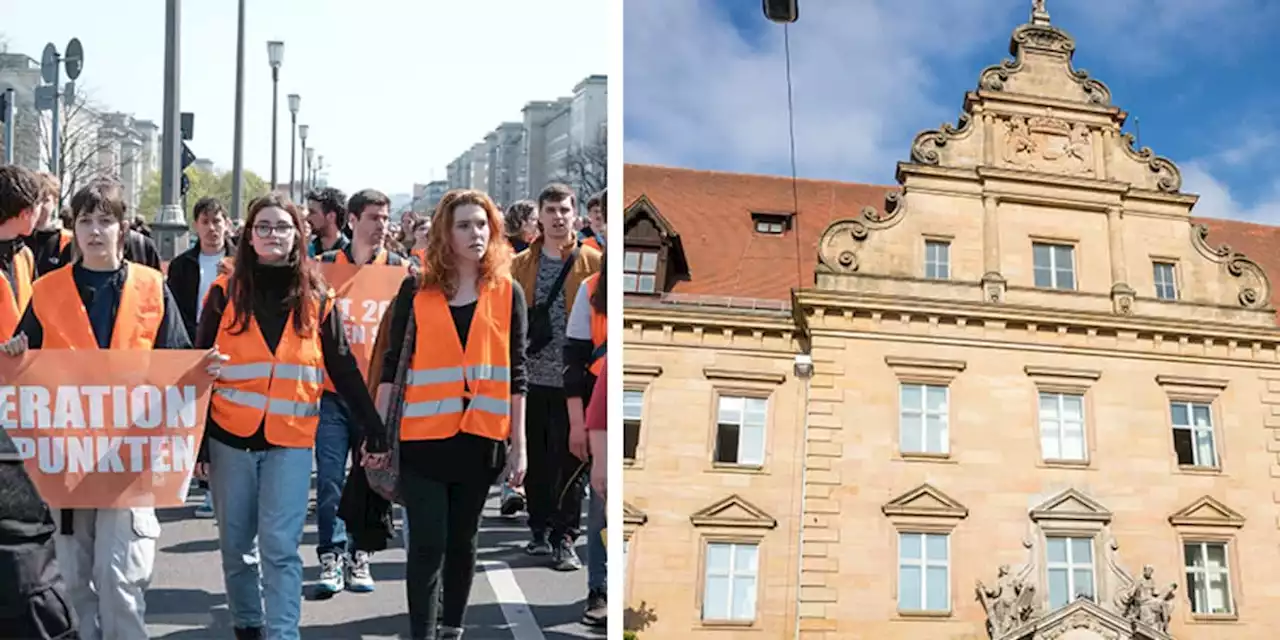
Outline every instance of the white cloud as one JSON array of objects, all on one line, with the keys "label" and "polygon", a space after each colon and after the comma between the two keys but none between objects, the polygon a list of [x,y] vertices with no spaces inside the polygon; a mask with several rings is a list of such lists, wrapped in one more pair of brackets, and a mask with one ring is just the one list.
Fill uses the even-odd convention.
[{"label": "white cloud", "polygon": [[[956,119],[960,96],[947,96],[947,105],[934,104],[929,93],[934,80],[927,64],[965,54],[973,45],[1008,33],[993,33],[982,5],[974,2],[941,4],[924,0],[899,0],[895,2],[805,3],[803,19],[792,27],[791,40],[798,165],[801,174],[809,177],[882,182],[891,179],[893,163],[908,156],[912,124],[921,130]],[[765,23],[762,41],[749,43],[704,0],[648,0],[625,3],[626,161],[660,163],[768,173],[786,172],[789,158],[786,87],[782,27]],[[993,50],[991,63],[999,62],[1000,50]]]},{"label": "white cloud", "polygon": [[1199,194],[1200,198],[1193,210],[1193,215],[1229,219],[1275,225],[1280,223],[1280,175],[1251,202],[1242,202],[1227,184],[1211,173],[1212,164],[1203,160],[1194,160],[1179,165],[1183,178],[1183,192]]}]

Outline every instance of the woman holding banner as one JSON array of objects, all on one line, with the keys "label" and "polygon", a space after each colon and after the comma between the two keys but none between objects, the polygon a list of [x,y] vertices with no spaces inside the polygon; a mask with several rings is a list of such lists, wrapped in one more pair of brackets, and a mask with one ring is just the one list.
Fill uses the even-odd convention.
[{"label": "woman holding banner", "polygon": [[[76,261],[71,268],[56,269],[34,282],[30,304],[13,337],[1,350],[12,357],[30,349],[89,350],[107,349],[122,350],[189,349],[191,345],[173,297],[159,271],[123,260],[128,225],[122,187],[112,180],[95,180],[74,195],[71,204]],[[144,592],[150,583],[160,527],[153,507],[60,510],[60,530],[55,539],[57,556],[79,619],[78,637],[88,639],[147,638]],[[209,374],[216,375],[223,359],[214,349],[205,358]]]},{"label": "woman holding banner", "polygon": [[[231,274],[220,277],[209,290],[197,330],[197,346],[215,346],[229,357],[215,384],[198,468],[208,476],[215,501],[224,578],[237,639],[289,640],[299,638],[302,562],[299,549],[307,513],[313,454],[325,374],[352,411],[356,425],[375,439],[369,447],[386,446],[377,440],[384,431],[345,336],[343,317],[314,262],[306,259],[306,241],[298,232],[303,224],[297,208],[280,194],[270,194],[251,201]],[[262,562],[254,562],[255,538]]]},{"label": "woman holding banner", "polygon": [[[474,576],[479,519],[490,487],[505,470],[512,485],[520,485],[527,467],[524,422],[526,382],[525,370],[526,304],[523,290],[509,275],[511,252],[504,236],[501,212],[486,194],[472,190],[454,190],[440,201],[428,238],[427,264],[419,278],[406,280],[392,305],[389,344],[405,346],[386,350],[377,398],[384,417],[394,401],[403,414],[399,421],[399,486],[411,528],[407,564],[407,593],[412,639],[456,639],[462,636],[462,622]],[[385,466],[388,457],[370,441],[364,463],[368,467]],[[437,586],[442,591],[443,610],[437,634]]]}]

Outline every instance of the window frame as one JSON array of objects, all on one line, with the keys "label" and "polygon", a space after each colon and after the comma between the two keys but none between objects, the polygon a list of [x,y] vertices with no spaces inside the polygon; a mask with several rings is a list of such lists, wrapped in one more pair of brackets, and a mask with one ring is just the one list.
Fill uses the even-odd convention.
[{"label": "window frame", "polygon": [[[951,531],[941,531],[927,528],[919,529],[904,528],[897,531],[896,550],[897,568],[895,586],[895,602],[898,614],[905,616],[925,616],[930,617],[951,615],[954,597],[951,564],[953,555],[952,548]],[[911,609],[903,607],[901,598],[902,582],[902,571],[905,562],[902,551],[904,536],[919,536],[921,544],[921,555],[916,566],[921,570],[920,597],[921,608]],[[945,571],[946,600],[945,607],[941,609],[928,608],[928,569],[937,566],[936,561],[933,565],[928,558],[928,537],[940,537],[944,539],[946,550],[946,557],[941,566]]]},{"label": "window frame", "polygon": [[624,468],[631,469],[644,469],[645,453],[647,437],[643,424],[648,419],[650,410],[648,399],[648,393],[653,383],[663,372],[663,366],[634,362],[623,362],[623,385],[624,391],[638,391],[643,394],[641,426],[634,459],[630,461],[624,461]]},{"label": "window frame", "polygon": [[[769,429],[772,410],[771,394],[762,394],[757,391],[732,388],[717,388],[712,406],[714,417],[712,428],[711,455],[712,467],[719,469],[761,470],[765,467],[768,454]],[[738,425],[739,429],[737,463],[718,460],[720,426],[725,423],[720,422],[721,404],[726,399],[742,399],[741,421]],[[741,462],[744,443],[741,436],[743,429],[747,424],[747,402],[754,401],[764,402],[764,419],[761,428],[759,462],[745,463]]]},{"label": "window frame", "polygon": [[[1218,426],[1224,424],[1218,400],[1230,382],[1225,379],[1205,378],[1160,374],[1155,376],[1155,381],[1164,390],[1166,397],[1166,424],[1171,468],[1174,472],[1193,475],[1221,475],[1230,460],[1225,430],[1222,434],[1218,434]],[[1185,403],[1208,405],[1212,432],[1215,461],[1215,466],[1186,465],[1179,461],[1174,429],[1173,405]],[[1195,443],[1193,430],[1192,435],[1193,457]],[[1189,416],[1193,422],[1195,417]]]},{"label": "window frame", "polygon": [[[951,257],[952,238],[927,236],[924,239],[924,258],[923,262],[924,280],[951,280],[953,271]],[[933,246],[941,247],[945,255],[945,261],[930,260],[930,248]],[[946,271],[943,275],[930,275],[930,265],[940,267]]]},{"label": "window frame", "polygon": [[[740,628],[757,626],[760,618],[761,575],[766,573],[766,552],[763,536],[714,534],[706,534],[699,538],[699,558],[696,596],[697,620],[702,627],[721,627]],[[751,619],[719,619],[706,617],[706,609],[708,577],[707,564],[710,548],[713,544],[754,546],[756,550],[756,572],[753,585],[755,592]],[[732,572],[729,578],[730,583],[729,600],[729,613],[732,614],[733,578]],[[735,555],[731,546],[730,558],[732,562]]]},{"label": "window frame", "polygon": [[[1181,294],[1180,279],[1178,271],[1178,263],[1174,260],[1158,258],[1152,258],[1153,278],[1153,286],[1155,299],[1162,301],[1169,302],[1177,301],[1181,299]],[[1160,277],[1160,267],[1168,267],[1170,282],[1162,283]],[[1166,297],[1161,295],[1162,286],[1172,287],[1172,297]]]},{"label": "window frame", "polygon": [[[966,361],[893,356],[883,358],[886,364],[894,374],[898,387],[899,401],[895,407],[897,426],[897,441],[895,445],[895,459],[910,461],[950,462],[955,448],[956,429],[952,386],[955,380],[967,367]],[[946,388],[946,414],[944,452],[940,453],[904,451],[902,447],[902,390],[904,385],[922,385]],[[922,427],[927,429],[926,424],[922,422]]]},{"label": "window frame", "polygon": [[[1031,271],[1033,288],[1040,290],[1065,291],[1080,291],[1080,285],[1077,250],[1077,243],[1063,240],[1032,238],[1032,252]],[[1048,267],[1050,275],[1050,283],[1047,287],[1039,285],[1036,280],[1036,274],[1038,270],[1035,258],[1035,250],[1036,246],[1045,246],[1050,249],[1049,254],[1050,263]],[[1060,287],[1058,281],[1057,248],[1063,248],[1069,250],[1071,263],[1070,268],[1072,287]]]},{"label": "window frame", "polygon": [[[647,410],[647,385],[640,385],[624,381],[623,390],[623,406],[622,419],[623,437],[622,458],[624,467],[636,467],[641,460],[641,443],[643,438],[645,417]],[[633,393],[640,395],[640,416],[635,420],[636,424],[635,450],[630,458],[626,457],[626,450],[627,428],[630,421],[626,415],[626,396]]]},{"label": "window frame", "polygon": [[[663,291],[662,283],[659,278],[662,269],[662,248],[637,245],[625,245],[623,252],[623,274],[621,286],[624,294],[641,295],[660,295]],[[639,289],[640,277],[652,277],[654,284],[652,291],[644,291]],[[627,257],[633,254],[637,256],[637,270],[627,270]],[[644,258],[651,255],[653,259],[653,271],[643,271]],[[629,289],[625,286],[627,277],[635,277],[636,289]]]},{"label": "window frame", "polygon": [[[1221,469],[1221,457],[1216,429],[1215,406],[1213,401],[1202,398],[1196,399],[1179,396],[1169,398],[1168,405],[1171,434],[1174,445],[1174,458],[1180,468],[1189,470],[1212,471]],[[1176,434],[1180,431],[1190,431],[1192,459],[1190,464],[1183,463],[1178,457]],[[1199,455],[1199,448],[1197,444],[1197,434],[1208,431],[1213,460],[1211,464],[1201,464],[1196,461]],[[1207,429],[1195,425],[1195,407],[1204,407],[1210,421]],[[1174,406],[1182,406],[1186,408],[1189,424],[1183,425],[1177,424],[1174,417]]]},{"label": "window frame", "polygon": [[[911,381],[912,382],[899,381],[898,424],[898,446],[900,454],[911,456],[934,456],[945,457],[950,454],[950,385],[933,382]],[[919,425],[922,448],[917,451],[908,451],[904,446],[905,442],[906,420],[908,412],[914,412],[920,419]],[[941,451],[930,451],[929,432],[929,419],[932,417],[940,418],[942,434]],[[940,389],[944,395],[942,411],[938,412],[929,412],[929,390]],[[910,408],[905,407],[907,387],[920,389],[920,407]]]},{"label": "window frame", "polygon": [[[1096,439],[1092,386],[1101,376],[1101,371],[1032,365],[1025,365],[1024,371],[1033,384],[1035,391],[1030,400],[1033,419],[1031,423],[1040,453],[1037,465],[1046,468],[1087,468],[1092,465],[1093,449]],[[1040,417],[1040,394],[1076,395],[1081,397],[1083,459],[1047,458],[1043,440],[1043,429]]]},{"label": "window frame", "polygon": [[[1037,425],[1040,438],[1041,460],[1046,463],[1067,464],[1087,464],[1089,459],[1089,440],[1086,426],[1088,421],[1088,410],[1085,394],[1072,391],[1037,389]],[[1067,422],[1065,409],[1067,398],[1078,398],[1080,407],[1079,431],[1080,435],[1080,458],[1063,456]],[[1043,403],[1047,395],[1056,398],[1056,433],[1058,456],[1050,457],[1045,447],[1045,419],[1042,413]]]},{"label": "window frame", "polygon": [[[1050,611],[1055,611],[1071,604],[1077,598],[1070,594],[1080,592],[1075,583],[1075,572],[1087,565],[1073,562],[1073,541],[1079,540],[1087,542],[1090,553],[1089,568],[1091,597],[1095,603],[1099,600],[1098,552],[1095,535],[1048,532],[1044,535],[1045,546],[1044,551],[1046,600]],[[1052,601],[1052,580],[1048,578],[1054,570],[1065,570],[1067,575],[1068,596],[1066,602],[1055,607]],[[1049,559],[1049,547],[1052,540],[1065,540],[1066,562],[1054,562]]]},{"label": "window frame", "polygon": [[[1238,604],[1235,597],[1234,562],[1232,558],[1233,546],[1232,541],[1213,537],[1184,537],[1180,542],[1181,549],[1182,579],[1186,588],[1187,610],[1193,619],[1235,619],[1238,615]],[[1205,589],[1206,602],[1208,598],[1209,573],[1207,548],[1211,546],[1222,546],[1224,568],[1216,573],[1225,577],[1226,586],[1227,612],[1198,612],[1194,610],[1197,597],[1192,588],[1190,576],[1193,572],[1186,562],[1186,547],[1197,546],[1204,555],[1202,557],[1205,567],[1201,572],[1205,582]]]},{"label": "window frame", "polygon": [[[769,444],[777,417],[775,413],[777,409],[774,393],[786,380],[787,375],[767,370],[745,370],[710,367],[703,367],[703,377],[711,382],[711,400],[709,408],[709,422],[706,454],[707,470],[713,472],[760,474],[767,474],[772,460]],[[722,463],[717,461],[716,456],[718,446],[720,402],[722,397],[741,397],[765,401],[763,433],[761,443],[761,464]],[[742,420],[746,418],[746,407],[744,403]]]}]

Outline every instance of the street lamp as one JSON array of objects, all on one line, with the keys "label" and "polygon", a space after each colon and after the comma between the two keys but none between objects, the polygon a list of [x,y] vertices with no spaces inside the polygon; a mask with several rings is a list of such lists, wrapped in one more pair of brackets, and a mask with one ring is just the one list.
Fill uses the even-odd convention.
[{"label": "street lamp", "polygon": [[295,138],[297,131],[297,116],[300,106],[300,96],[297,94],[290,94],[287,99],[289,109],[291,113],[291,134],[290,157],[290,198],[296,202],[298,198],[295,177],[295,151],[296,143]]},{"label": "street lamp", "polygon": [[325,165],[324,161],[324,157],[322,154],[318,154],[317,157],[316,166],[314,170],[315,176],[313,182],[318,184],[321,173]]},{"label": "street lamp", "polygon": [[277,140],[278,92],[279,70],[282,63],[284,50],[284,43],[280,41],[271,41],[267,42],[269,62],[272,72],[273,90],[271,157],[271,191],[275,191],[277,187]]},{"label": "street lamp", "polygon": [[308,186],[307,182],[308,160],[305,150],[308,148],[306,144],[309,131],[309,125],[298,125],[299,147],[302,152],[302,157],[298,160],[301,166],[300,177],[300,189],[302,192],[301,196],[305,197]]},{"label": "street lamp", "polygon": [[[314,148],[306,148],[305,159],[306,164],[310,172],[314,172]],[[309,185],[309,188],[314,188],[315,186],[313,173],[307,173],[307,181]]]}]

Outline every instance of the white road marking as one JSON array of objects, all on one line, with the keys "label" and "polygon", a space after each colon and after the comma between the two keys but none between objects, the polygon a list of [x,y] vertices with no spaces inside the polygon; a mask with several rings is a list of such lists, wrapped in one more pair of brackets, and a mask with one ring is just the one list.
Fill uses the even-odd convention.
[{"label": "white road marking", "polygon": [[478,568],[482,570],[494,594],[514,640],[545,640],[545,637],[529,607],[525,597],[509,566],[503,562],[494,560],[478,561]]}]

